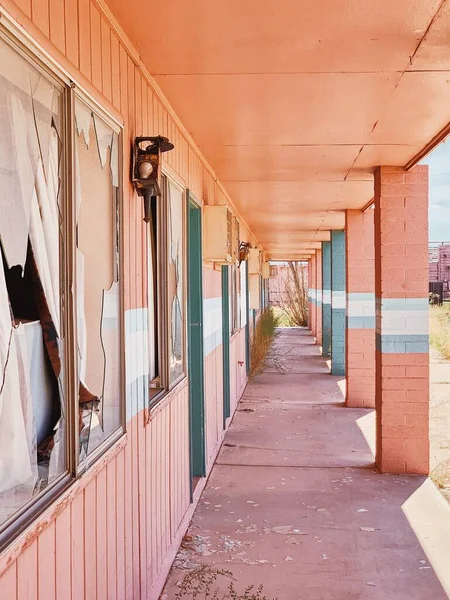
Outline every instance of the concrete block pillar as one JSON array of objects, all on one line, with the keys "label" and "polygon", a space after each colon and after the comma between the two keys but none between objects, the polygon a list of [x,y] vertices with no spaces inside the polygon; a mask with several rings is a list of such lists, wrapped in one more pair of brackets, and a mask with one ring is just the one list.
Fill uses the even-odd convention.
[{"label": "concrete block pillar", "polygon": [[316,319],[315,288],[315,270],[316,263],[315,256],[312,256],[309,261],[310,267],[308,275],[309,279],[310,301],[310,312],[309,310],[310,318],[310,328],[313,336],[317,335],[316,334]]},{"label": "concrete block pillar", "polygon": [[429,352],[428,329],[429,310],[428,299],[428,166],[417,166],[409,171],[392,167],[379,167],[375,174],[375,283],[376,305],[376,358],[377,466],[383,472],[429,474]]},{"label": "concrete block pillar", "polygon": [[331,357],[331,242],[325,241],[327,242],[322,242],[322,355],[325,357]]},{"label": "concrete block pillar", "polygon": [[356,407],[375,408],[375,299],[374,234],[374,210],[369,209],[364,212],[357,210],[346,210],[346,280],[347,302],[346,363],[346,404],[350,407]]},{"label": "concrete block pillar", "polygon": [[316,291],[316,342],[318,345],[322,345],[322,252],[319,248],[316,252],[316,283],[315,287]]},{"label": "concrete block pillar", "polygon": [[334,375],[345,375],[345,347],[346,325],[346,294],[345,289],[346,281],[345,258],[345,231],[332,231],[331,234],[331,328],[331,373]]}]

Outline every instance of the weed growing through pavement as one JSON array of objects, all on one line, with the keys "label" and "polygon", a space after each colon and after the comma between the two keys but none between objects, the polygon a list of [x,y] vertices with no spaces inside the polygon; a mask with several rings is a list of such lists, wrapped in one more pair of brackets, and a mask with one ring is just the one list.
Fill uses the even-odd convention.
[{"label": "weed growing through pavement", "polygon": [[[183,599],[190,600],[278,600],[275,598],[270,599],[263,594],[263,586],[248,586],[241,594],[234,588],[235,580],[232,572],[225,570],[215,568],[209,565],[204,564],[194,569],[187,573],[182,581],[180,589],[174,600],[179,600]],[[224,580],[229,580],[226,584],[226,591],[221,591],[217,586]]]}]

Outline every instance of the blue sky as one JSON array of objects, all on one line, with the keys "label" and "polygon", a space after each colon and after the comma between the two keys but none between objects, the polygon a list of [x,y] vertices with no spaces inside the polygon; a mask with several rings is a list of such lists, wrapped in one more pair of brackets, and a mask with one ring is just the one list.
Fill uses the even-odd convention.
[{"label": "blue sky", "polygon": [[420,164],[429,164],[429,169],[430,194],[429,201],[429,237],[430,241],[450,241],[450,139],[435,148],[432,153],[422,160]]}]

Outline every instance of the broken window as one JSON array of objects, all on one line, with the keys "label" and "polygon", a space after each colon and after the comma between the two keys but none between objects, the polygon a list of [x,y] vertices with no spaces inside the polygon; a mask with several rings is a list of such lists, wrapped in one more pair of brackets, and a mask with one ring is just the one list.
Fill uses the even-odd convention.
[{"label": "broken window", "polygon": [[184,374],[184,320],[183,316],[184,294],[184,270],[183,266],[184,254],[184,198],[183,191],[171,180],[167,179],[166,189],[167,194],[168,230],[168,274],[167,278],[169,322],[169,383],[173,384]]},{"label": "broken window", "polygon": [[247,261],[242,261],[239,266],[240,278],[240,301],[239,305],[240,319],[240,327],[243,328],[247,323],[247,315],[248,311],[247,302]]},{"label": "broken window", "polygon": [[239,310],[240,312],[239,297],[239,284],[240,286],[239,270],[236,265],[232,265],[229,267],[230,271],[229,284],[230,306],[230,334],[232,335],[239,329],[240,317]]},{"label": "broken window", "polygon": [[64,309],[61,291],[64,281],[61,257],[64,251],[62,231],[64,210],[61,198],[64,141],[61,121],[64,89],[38,67],[33,65],[5,40],[0,39],[0,119],[2,124],[0,139],[0,489],[0,527],[31,500],[59,479],[66,471],[66,412],[64,376]]},{"label": "broken window", "polygon": [[154,403],[160,395],[171,388],[184,376],[185,370],[184,356],[185,352],[184,282],[185,233],[185,223],[184,219],[185,203],[184,190],[169,178],[163,174],[161,184],[162,196],[152,198],[150,222],[147,227],[147,266],[148,288],[148,344],[149,366],[149,390],[150,406]]},{"label": "broken window", "polygon": [[76,165],[76,244],[77,270],[76,287],[77,305],[78,359],[80,390],[80,457],[84,458],[121,427],[120,346],[119,238],[118,173],[118,133],[79,98],[75,99],[76,135],[75,147]]},{"label": "broken window", "polygon": [[[9,42],[0,37],[0,463],[0,545],[19,525],[18,517],[31,518],[33,501],[63,488],[75,473],[77,462],[87,457],[106,440],[111,441],[122,431],[121,354],[121,305],[119,257],[119,130],[80,99],[68,85],[64,85]],[[65,139],[71,104],[75,106],[75,135],[73,155],[68,151],[74,141]],[[68,175],[75,172],[75,185]],[[78,448],[69,455],[68,448]]]},{"label": "broken window", "polygon": [[163,363],[160,359],[160,327],[158,327],[159,317],[159,308],[160,304],[159,299],[160,288],[159,284],[161,273],[160,254],[159,249],[161,245],[161,206],[157,197],[151,198],[151,209],[150,220],[146,229],[147,241],[147,268],[148,290],[147,298],[148,312],[148,345],[149,367],[149,391],[150,401],[161,392],[164,388]]}]

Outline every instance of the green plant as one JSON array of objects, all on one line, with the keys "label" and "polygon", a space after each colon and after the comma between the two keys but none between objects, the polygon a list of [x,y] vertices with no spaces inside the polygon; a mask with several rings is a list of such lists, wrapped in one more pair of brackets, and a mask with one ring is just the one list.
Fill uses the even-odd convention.
[{"label": "green plant", "polygon": [[[263,586],[259,585],[256,589],[252,586],[247,587],[242,594],[238,593],[234,586],[235,579],[230,571],[217,569],[209,565],[204,564],[192,570],[186,574],[181,584],[181,587],[174,600],[180,600],[183,598],[211,600],[271,600],[263,594]],[[221,591],[215,584],[224,579],[229,581],[226,584],[226,591]]]},{"label": "green plant", "polygon": [[251,340],[250,353],[250,364],[249,379],[253,379],[257,375],[263,371],[270,348],[277,334],[275,329],[278,325],[278,320],[271,308],[267,308],[262,311]]}]

